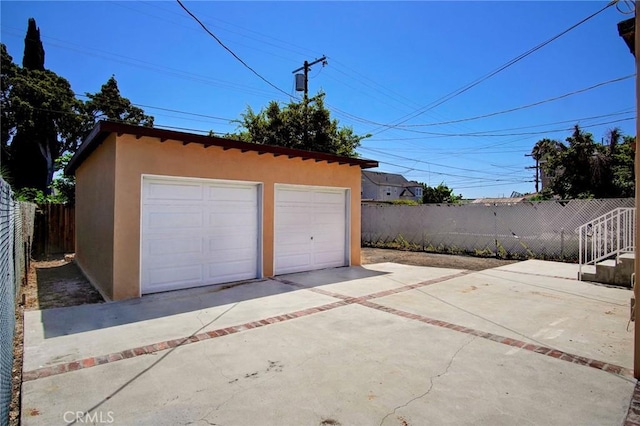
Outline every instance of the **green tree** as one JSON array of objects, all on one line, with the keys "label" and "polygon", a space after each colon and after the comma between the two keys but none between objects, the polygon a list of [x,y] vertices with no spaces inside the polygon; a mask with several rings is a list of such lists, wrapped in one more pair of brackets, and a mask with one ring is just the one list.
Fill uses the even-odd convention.
[{"label": "green tree", "polygon": [[617,190],[617,196],[624,197],[635,197],[635,150],[636,140],[635,136],[622,136],[622,143],[615,144],[615,149],[612,153],[612,162],[611,164],[613,180],[613,185]]},{"label": "green tree", "polygon": [[88,98],[84,105],[84,110],[90,120],[88,124],[91,128],[98,120],[107,120],[142,126],[153,127],[154,117],[145,114],[144,110],[133,105],[129,99],[122,97],[115,76],[111,76],[106,83],[102,85],[100,91],[94,94],[88,93],[85,94]]},{"label": "green tree", "polygon": [[79,115],[82,104],[75,97],[67,80],[44,68],[44,52],[35,20],[30,18],[24,48],[23,67],[16,66],[4,46],[2,50],[2,65],[7,71],[2,73],[2,116],[3,120],[2,129],[3,166],[14,189],[33,188],[47,193],[53,177],[56,159],[65,151],[74,150],[78,143],[81,129]]},{"label": "green tree", "polygon": [[435,187],[431,187],[423,183],[423,193],[422,202],[423,204],[438,203],[458,203],[462,199],[462,195],[455,195],[452,189],[442,183]]},{"label": "green tree", "polygon": [[16,72],[18,67],[13,63],[13,59],[8,53],[5,45],[0,43],[1,56],[0,73],[0,87],[1,91],[0,96],[0,125],[1,129],[0,138],[0,165],[5,166],[8,161],[8,144],[15,131],[15,117],[10,107],[10,94]]},{"label": "green tree", "polygon": [[298,102],[291,102],[282,108],[276,101],[270,102],[266,108],[256,114],[249,106],[239,122],[240,133],[235,135],[244,141],[261,144],[281,146],[311,151],[321,152],[353,157],[357,156],[355,149],[360,145],[360,141],[368,136],[356,136],[350,127],[340,127],[338,120],[330,118],[330,113],[324,105],[324,93],[320,93],[306,101]]},{"label": "green tree", "polygon": [[545,139],[538,142],[532,151],[532,155],[539,155],[542,170],[549,178],[549,186],[544,191],[546,195],[554,195],[564,199],[585,198],[602,198],[625,197],[633,196],[635,185],[633,164],[635,139],[623,136],[617,128],[610,130],[606,137],[606,143],[598,143],[594,141],[592,133],[584,132],[577,124],[572,134],[566,140],[567,144]]},{"label": "green tree", "polygon": [[28,23],[28,27],[24,42],[25,42],[25,46],[23,60],[23,68],[31,70],[35,70],[44,71],[45,69],[44,65],[45,61],[45,52],[40,36],[40,31],[36,24],[35,18],[29,18]]}]

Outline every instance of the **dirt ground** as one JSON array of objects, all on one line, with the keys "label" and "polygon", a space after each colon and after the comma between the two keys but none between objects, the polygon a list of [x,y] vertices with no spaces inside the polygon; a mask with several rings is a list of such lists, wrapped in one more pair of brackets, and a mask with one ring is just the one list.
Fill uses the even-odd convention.
[{"label": "dirt ground", "polygon": [[[16,330],[14,344],[13,389],[9,415],[9,426],[20,426],[20,397],[22,377],[23,337],[23,314],[25,310],[48,309],[92,303],[100,303],[105,302],[100,294],[93,288],[73,261],[73,255],[61,256],[32,261],[26,286],[22,288],[16,312]],[[411,265],[472,270],[482,270],[517,262],[516,261],[474,257],[374,248],[362,248],[362,264],[389,262]]]},{"label": "dirt ground", "polygon": [[32,260],[30,267],[26,286],[22,287],[16,308],[16,324],[14,340],[14,362],[12,370],[12,397],[9,413],[9,426],[20,426],[20,398],[22,378],[23,346],[23,315],[25,310],[47,309],[93,303],[100,303],[104,302],[103,298],[90,284],[73,261],[73,257],[62,255],[43,260]]},{"label": "dirt ground", "polygon": [[518,262],[515,260],[504,260],[500,259],[440,254],[421,252],[406,251],[393,249],[367,248],[362,247],[361,258],[363,264],[369,264],[387,262],[391,262],[410,265],[471,270],[477,271],[501,266]]}]

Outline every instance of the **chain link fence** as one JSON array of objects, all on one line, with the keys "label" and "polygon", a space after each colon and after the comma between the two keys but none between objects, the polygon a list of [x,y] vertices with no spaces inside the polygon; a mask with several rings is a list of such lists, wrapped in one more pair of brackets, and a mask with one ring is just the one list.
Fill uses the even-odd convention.
[{"label": "chain link fence", "polygon": [[509,204],[431,204],[415,206],[400,205],[362,204],[362,246],[398,248],[442,253],[461,254],[521,259],[530,258],[573,261],[578,259],[579,249],[577,227],[619,207],[635,207],[635,199],[612,199],[524,202]]},{"label": "chain link fence", "polygon": [[12,190],[4,180],[0,179],[0,426],[8,423],[9,406],[11,398],[12,387],[13,341],[15,326],[15,307],[21,284],[25,283],[29,265],[29,257],[34,230],[35,204],[14,201]]}]

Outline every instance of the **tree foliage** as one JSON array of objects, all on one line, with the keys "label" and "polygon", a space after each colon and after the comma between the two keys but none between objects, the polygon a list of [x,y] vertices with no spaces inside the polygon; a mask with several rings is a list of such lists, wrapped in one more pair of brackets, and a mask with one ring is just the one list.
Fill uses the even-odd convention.
[{"label": "tree foliage", "polygon": [[572,135],[566,138],[566,143],[547,139],[540,140],[532,149],[532,156],[540,162],[540,166],[543,172],[549,179],[548,187],[544,188],[543,195],[547,196],[556,196],[564,199],[583,198],[605,198],[628,197],[634,196],[635,186],[634,161],[635,137],[622,136],[619,129],[615,128],[609,131],[603,144],[594,141],[592,134],[584,131],[576,124]]},{"label": "tree foliage", "polygon": [[433,187],[427,185],[423,183],[423,193],[422,202],[423,204],[438,203],[458,203],[462,199],[462,195],[455,195],[452,189],[442,183],[437,186]]},{"label": "tree foliage", "polygon": [[282,108],[276,101],[270,102],[266,108],[256,114],[249,106],[239,122],[241,131],[237,136],[244,141],[261,144],[281,146],[311,151],[321,152],[353,157],[357,156],[355,149],[359,146],[361,140],[367,137],[355,135],[350,127],[340,127],[338,120],[330,118],[330,113],[324,105],[324,93],[320,93],[306,101],[298,102],[291,102]]},{"label": "tree foliage", "polygon": [[28,21],[28,27],[24,42],[25,42],[25,46],[22,64],[24,69],[44,71],[45,55],[44,48],[40,36],[40,31],[36,23],[35,19],[31,18]]},{"label": "tree foliage", "polygon": [[90,117],[91,125],[100,120],[107,120],[120,122],[128,124],[140,125],[149,127],[153,127],[154,117],[145,114],[144,110],[133,105],[129,99],[122,97],[115,76],[112,75],[106,83],[102,85],[100,91],[94,94],[88,93],[84,94],[90,99],[84,103],[84,112]]},{"label": "tree foliage", "polygon": [[[22,68],[14,63],[4,44],[0,44],[2,59],[0,71],[1,105],[0,161],[3,176],[22,197],[31,197],[36,200],[63,201],[73,201],[74,178],[60,175],[54,180],[54,173],[61,171],[82,140],[89,132],[97,120],[104,119],[148,126],[153,126],[153,117],[144,114],[143,110],[132,105],[129,100],[121,96],[115,78],[111,77],[96,94],[87,94],[89,100],[85,103],[76,98],[69,81],[44,67],[44,50],[35,20],[29,19]],[[52,196],[52,189],[57,193]]]},{"label": "tree foliage", "polygon": [[2,45],[2,153],[5,172],[16,189],[29,187],[48,192],[55,168],[55,161],[65,151],[75,149],[80,138],[82,121],[79,117],[82,103],[76,99],[67,80],[44,68],[44,52],[35,20],[30,19],[25,44],[23,67],[16,65],[7,51],[6,46]]}]

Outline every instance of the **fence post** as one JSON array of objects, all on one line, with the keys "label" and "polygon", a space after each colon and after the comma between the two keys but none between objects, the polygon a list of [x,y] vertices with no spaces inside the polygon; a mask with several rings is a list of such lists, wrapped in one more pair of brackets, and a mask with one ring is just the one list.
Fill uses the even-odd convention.
[{"label": "fence post", "polygon": [[497,213],[498,212],[494,211],[494,232],[495,246],[496,252],[495,256],[497,260],[498,259],[500,258],[499,254],[499,250],[497,228]]}]

